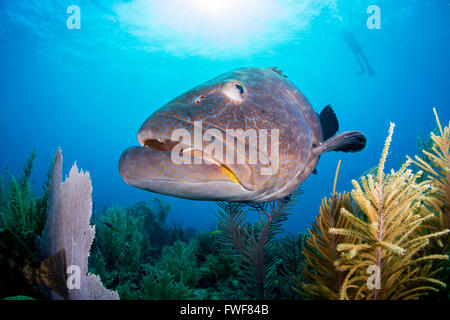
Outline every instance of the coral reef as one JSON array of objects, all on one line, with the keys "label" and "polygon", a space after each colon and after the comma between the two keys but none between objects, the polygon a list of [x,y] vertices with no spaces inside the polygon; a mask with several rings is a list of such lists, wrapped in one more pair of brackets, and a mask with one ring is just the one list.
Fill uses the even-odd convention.
[{"label": "coral reef", "polygon": [[186,286],[184,284],[182,281],[176,281],[171,273],[165,270],[157,269],[151,269],[147,275],[143,278],[142,283],[143,290],[142,299],[151,300],[177,300],[188,299],[193,297],[193,290]]},{"label": "coral reef", "polygon": [[[218,226],[215,231],[198,233],[193,239],[189,237],[190,232],[175,226],[169,227],[164,224],[169,208],[159,201],[153,201],[153,205],[141,202],[127,208],[107,208],[97,220],[98,234],[90,260],[90,271],[100,275],[106,286],[119,292],[121,299],[235,299],[256,298],[255,289],[256,281],[241,281],[252,278],[247,265],[242,265],[240,259],[236,261],[230,252],[228,243],[221,239],[225,232]],[[266,298],[289,299],[299,295],[292,290],[295,275],[300,274],[302,242],[293,236],[276,240],[272,231],[278,232],[279,223],[273,220],[273,229],[266,227],[266,241],[264,249],[265,275],[263,279]],[[159,236],[150,238],[146,230],[153,228],[146,225],[147,221],[152,221]],[[255,235],[260,234],[261,226],[246,224],[245,227]],[[156,244],[167,243],[160,250],[156,250]],[[141,251],[124,249],[139,246]],[[272,261],[278,261],[280,268],[276,268]],[[288,213],[279,209],[280,216]],[[130,234],[137,234],[130,238],[125,235]],[[141,254],[144,250],[150,254]]]},{"label": "coral reef", "polygon": [[23,166],[22,172],[17,178],[9,173],[9,188],[7,184],[5,177],[1,177],[0,184],[0,228],[5,229],[9,229],[18,235],[20,235],[27,245],[34,249],[35,245],[36,235],[41,235],[43,229],[47,218],[47,206],[48,190],[51,174],[51,165],[47,174],[47,181],[43,186],[43,195],[39,196],[34,195],[31,189],[30,182],[30,178],[33,170],[36,153],[34,149]]},{"label": "coral reef", "polygon": [[359,239],[351,237],[347,235],[335,234],[329,232],[330,228],[334,228],[349,229],[351,225],[349,221],[343,218],[341,214],[341,209],[344,208],[355,216],[357,210],[353,206],[349,194],[345,192],[341,194],[336,193],[336,185],[341,161],[339,163],[336,172],[331,198],[324,198],[318,215],[313,224],[312,229],[308,230],[310,235],[307,240],[307,244],[304,249],[305,265],[303,269],[303,273],[306,284],[299,283],[303,290],[311,297],[318,299],[328,299],[335,300],[339,298],[338,294],[340,291],[346,272],[342,270],[337,270],[334,263],[339,257],[339,253],[337,249],[338,244],[343,243],[349,243],[352,239],[356,244],[360,243]]},{"label": "coral reef", "polygon": [[297,236],[290,234],[284,236],[276,242],[274,243],[276,255],[274,264],[269,273],[269,277],[273,277],[272,284],[272,288],[271,292],[274,299],[287,299],[292,300],[301,299],[301,295],[299,291],[298,279],[302,277],[302,268],[305,258],[304,254],[305,246],[308,236],[300,232]]},{"label": "coral reef", "polygon": [[427,295],[427,299],[448,299],[449,270],[450,154],[450,124],[443,128],[436,113],[437,128],[427,140],[419,143],[421,154],[403,164],[399,169],[386,172],[385,165],[394,127],[390,128],[379,164],[353,183],[351,193],[335,191],[341,162],[337,167],[331,196],[323,198],[319,213],[307,234],[283,234],[282,226],[290,214],[295,195],[279,201],[260,204],[238,203],[219,203],[217,223],[208,231],[199,231],[166,222],[171,210],[169,204],[156,198],[147,202],[141,201],[129,207],[113,206],[92,212],[92,187],[88,174],[73,166],[67,179],[61,184],[62,157],[59,150],[48,171],[41,196],[31,192],[30,181],[35,155],[34,150],[17,177],[7,173],[0,178],[0,271],[9,278],[0,280],[0,298],[21,299],[48,299],[49,290],[38,283],[44,262],[51,261],[57,268],[63,255],[67,265],[79,265],[83,276],[82,290],[56,293],[54,288],[51,296],[75,299],[247,299],[418,299]]},{"label": "coral reef", "polygon": [[177,241],[171,246],[166,246],[163,248],[161,257],[156,265],[157,268],[161,270],[165,270],[171,274],[176,282],[180,282],[192,288],[196,286],[200,278],[200,272],[195,254],[195,243],[193,242],[188,243]]},{"label": "coral reef", "polygon": [[[417,168],[424,171],[423,180],[432,186],[429,196],[425,205],[425,214],[433,214],[424,226],[420,230],[425,235],[439,232],[443,230],[450,229],[450,155],[449,151],[450,145],[450,124],[443,128],[440,122],[436,109],[433,108],[437,124],[437,129],[430,133],[430,137],[426,143],[420,139],[419,142],[420,149],[422,154],[417,155],[414,160],[410,159],[415,164]],[[450,267],[450,263],[448,260],[440,261],[434,263],[433,269],[437,271],[437,275],[446,285],[446,289],[440,291],[440,298],[446,299],[450,299],[450,275],[449,271]],[[426,249],[429,254],[443,254],[450,255],[449,238],[449,234],[445,234],[440,237],[433,238],[431,244]]]},{"label": "coral reef", "polygon": [[47,197],[52,165],[51,164],[47,173],[47,180],[43,186],[43,195],[37,195],[31,191],[31,175],[34,167],[35,153],[34,149],[23,166],[21,173],[16,177],[5,170],[4,176],[0,176],[0,270],[2,277],[0,284],[0,297],[28,295],[37,298],[45,298],[45,293],[39,287],[32,284],[24,277],[23,270],[26,266],[32,266],[39,267],[39,260],[43,257],[40,253],[38,243],[44,227],[47,214]]},{"label": "coral reef", "polygon": [[[67,267],[76,266],[80,269],[81,280],[79,288],[69,289],[67,299],[76,300],[99,299],[111,300],[119,298],[116,292],[111,291],[104,288],[98,276],[93,275],[88,273],[88,260],[90,249],[95,233],[95,228],[90,226],[90,222],[92,210],[92,187],[89,173],[79,172],[76,164],[73,165],[68,177],[64,182],[61,182],[62,172],[62,155],[59,149],[55,155],[50,188],[49,206],[47,223],[44,231],[44,235],[42,245],[47,256],[51,256],[62,250],[65,251]],[[54,299],[62,298],[55,292],[51,292]]]},{"label": "coral reef", "polygon": [[[129,214],[129,211],[121,207],[109,207],[98,220],[99,225],[98,230],[98,235],[95,241],[96,248],[100,248],[106,254],[96,257],[103,260],[97,262],[104,264],[103,268],[109,268],[110,271],[117,270],[122,273],[134,273],[139,269],[142,258],[142,234],[139,229],[141,224],[140,219]],[[94,250],[95,254],[99,254],[99,250]]]},{"label": "coral reef", "polygon": [[[259,299],[263,299],[267,298],[267,293],[273,284],[268,276],[269,266],[269,255],[273,247],[273,241],[276,235],[282,231],[282,223],[286,220],[292,205],[295,193],[290,198],[271,202],[251,204],[247,203],[241,203],[219,202],[220,209],[218,215],[220,232],[220,239],[226,248],[230,249],[239,264],[243,268],[244,274],[243,281],[254,285],[249,293],[256,292]],[[246,216],[249,210],[255,211],[258,215],[259,219],[256,224],[246,224]]]},{"label": "coral reef", "polygon": [[[389,132],[380,161],[375,173],[369,173],[358,181],[352,181],[354,188],[351,194],[354,204],[362,214],[355,214],[346,195],[338,195],[345,200],[340,206],[334,193],[331,203],[339,209],[338,221],[343,218],[343,225],[337,226],[326,225],[319,232],[311,232],[311,236],[319,238],[316,242],[312,241],[311,245],[320,259],[324,259],[321,264],[316,264],[314,260],[307,260],[309,267],[315,271],[312,275],[306,271],[306,277],[311,283],[304,286],[310,293],[323,298],[356,299],[417,299],[431,291],[438,291],[437,287],[446,285],[434,276],[439,271],[433,268],[433,260],[447,260],[449,256],[441,254],[428,254],[427,249],[431,240],[448,234],[449,229],[437,229],[425,234],[421,231],[423,226],[436,216],[427,209],[426,203],[432,202],[433,187],[426,181],[418,181],[423,172],[414,173],[409,167],[412,161],[408,160],[398,171],[391,170],[389,174],[383,172],[394,128],[392,123]],[[329,210],[321,210],[321,220],[329,220]],[[334,245],[331,235],[343,237]],[[329,253],[330,246],[339,254]],[[326,266],[326,273],[322,272],[321,266]],[[322,208],[329,207],[327,200]],[[329,244],[324,249],[323,243]],[[307,257],[315,255],[306,253]]]},{"label": "coral reef", "polygon": [[[384,168],[394,128],[392,123],[378,168],[376,177],[370,174],[362,178],[360,183],[353,181],[354,189],[351,196],[367,217],[367,221],[357,218],[346,210],[342,208],[341,213],[350,223],[353,228],[331,228],[330,233],[345,235],[361,240],[361,244],[349,243],[341,243],[337,246],[342,255],[338,260],[337,269],[348,271],[339,293],[340,299],[415,299],[431,290],[436,290],[433,285],[446,285],[434,278],[431,268],[432,259],[449,259],[443,255],[424,255],[424,249],[429,243],[430,237],[436,237],[448,232],[448,230],[441,231],[424,236],[420,235],[417,230],[421,224],[430,219],[431,215],[424,216],[419,213],[424,209],[423,202],[427,200],[430,186],[424,182],[416,183],[417,179],[422,173],[413,174],[408,160],[396,173],[393,169],[390,174],[384,174]],[[367,268],[374,266],[377,279],[374,289],[367,285]]]},{"label": "coral reef", "polygon": [[[98,236],[94,241],[92,253],[89,260],[89,267],[92,272],[98,274],[107,287],[118,291],[122,299],[157,299],[158,293],[151,294],[145,287],[152,283],[152,287],[167,284],[167,278],[171,279],[170,283],[175,282],[188,285],[195,286],[200,271],[196,263],[196,258],[193,244],[186,244],[189,239],[188,232],[176,226],[168,227],[165,222],[170,210],[170,206],[155,198],[151,206],[143,201],[126,208],[116,206],[107,208],[102,212],[96,214]],[[189,288],[189,292],[193,292],[193,288]],[[160,273],[164,270],[169,273]]]},{"label": "coral reef", "polygon": [[2,275],[0,283],[0,298],[19,295],[25,295],[43,299],[45,297],[44,293],[34,286],[24,277],[23,271],[24,267],[28,265],[38,268],[39,264],[39,260],[36,254],[26,244],[22,239],[23,237],[18,236],[8,228],[4,230],[0,231],[0,274]]},{"label": "coral reef", "polygon": [[[427,234],[444,230],[450,229],[450,155],[449,151],[450,145],[450,124],[444,128],[442,128],[439,118],[435,109],[434,109],[436,120],[438,127],[438,133],[431,132],[431,140],[422,150],[423,156],[416,156],[414,160],[410,160],[425,173],[424,178],[426,182],[432,186],[427,202],[426,211],[433,214],[422,229]],[[444,253],[449,251],[449,234],[446,234],[441,237],[433,239],[433,244],[436,244],[432,251]]]}]

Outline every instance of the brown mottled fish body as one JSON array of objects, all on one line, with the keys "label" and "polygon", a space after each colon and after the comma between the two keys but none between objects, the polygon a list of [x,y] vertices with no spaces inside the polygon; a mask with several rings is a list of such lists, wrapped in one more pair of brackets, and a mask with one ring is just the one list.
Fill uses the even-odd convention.
[{"label": "brown mottled fish body", "polygon": [[[251,68],[243,68],[226,73],[192,89],[171,101],[153,114],[144,123],[138,133],[138,137],[141,147],[131,147],[122,154],[119,165],[120,174],[128,184],[145,190],[191,199],[259,202],[279,199],[289,195],[314,171],[321,154],[328,151],[356,152],[364,148],[366,141],[365,137],[358,131],[345,132],[333,137],[338,128],[337,119],[329,106],[318,116],[304,95],[284,76],[275,69]],[[212,130],[215,134],[213,140],[208,135],[201,145],[192,143],[185,147],[182,152],[189,152],[194,160],[193,164],[175,164],[170,155],[179,140],[175,141],[172,136],[173,131],[182,128],[193,135],[199,132],[203,135]],[[245,159],[244,163],[226,162],[207,148],[211,141],[219,141],[224,145],[223,155],[229,146],[236,148],[234,143],[242,143],[246,147],[237,151],[237,156]],[[253,129],[258,135],[257,143],[245,136],[236,135],[230,138],[229,129],[246,131]],[[251,154],[256,151],[259,156],[257,163],[251,162]],[[272,168],[272,174],[263,173],[264,168]],[[275,130],[277,130],[279,145],[276,144]],[[203,159],[202,163],[195,163],[199,158]],[[266,132],[267,140],[262,139]],[[266,140],[266,144],[258,143]],[[278,157],[274,157],[277,149]]]}]

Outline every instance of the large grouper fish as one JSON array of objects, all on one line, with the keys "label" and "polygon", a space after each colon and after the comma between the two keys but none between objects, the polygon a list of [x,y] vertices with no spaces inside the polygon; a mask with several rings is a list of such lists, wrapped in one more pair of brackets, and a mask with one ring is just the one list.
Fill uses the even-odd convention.
[{"label": "large grouper fish", "polygon": [[356,152],[365,148],[366,137],[360,131],[347,131],[335,135],[339,126],[335,113],[329,105],[319,114],[315,112],[304,95],[276,68],[260,68],[250,67],[239,69],[223,74],[192,89],[171,101],[151,115],[141,127],[138,133],[139,146],[128,148],[121,156],[119,163],[120,174],[128,185],[154,192],[183,198],[201,200],[264,202],[288,197],[315,169],[321,155],[330,151]]}]

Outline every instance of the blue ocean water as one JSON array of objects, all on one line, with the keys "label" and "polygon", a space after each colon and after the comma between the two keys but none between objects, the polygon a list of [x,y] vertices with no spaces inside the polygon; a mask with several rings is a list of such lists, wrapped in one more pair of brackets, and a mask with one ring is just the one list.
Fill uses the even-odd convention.
[{"label": "blue ocean water", "polygon": [[[339,117],[341,130],[362,130],[369,139],[368,148],[356,154],[329,153],[321,157],[317,174],[308,178],[302,186],[303,193],[284,227],[289,232],[305,231],[318,213],[321,199],[330,194],[337,162],[341,159],[342,164],[337,187],[338,191],[351,190],[351,181],[377,164],[390,123],[395,121],[396,127],[387,167],[398,167],[407,156],[417,154],[417,133],[425,135],[436,126],[432,109],[436,107],[442,122],[447,123],[450,118],[449,78],[450,20],[450,4],[448,0],[357,0],[250,0],[246,1],[194,0],[190,1],[98,0],[16,0],[0,2],[0,167],[16,174],[33,148],[37,151],[36,168],[33,177],[33,188],[38,192],[44,180],[48,164],[59,146],[63,149],[65,173],[74,162],[92,174],[96,209],[110,205],[129,205],[140,200],[149,200],[157,195],[130,187],[120,178],[117,162],[123,150],[137,143],[136,132],[147,117],[168,101],[193,87],[222,73],[244,66],[279,67],[307,97],[317,112],[330,103]],[[217,206],[214,202],[193,201],[158,195],[172,205],[171,221],[200,229],[207,229],[214,223]],[[360,67],[343,35],[343,30],[353,35],[375,72],[375,76],[359,75]],[[375,4],[380,10],[381,29],[369,29],[366,22],[371,15],[366,8]],[[69,29],[66,22],[73,12],[66,9],[75,4],[80,10],[80,29]]]}]

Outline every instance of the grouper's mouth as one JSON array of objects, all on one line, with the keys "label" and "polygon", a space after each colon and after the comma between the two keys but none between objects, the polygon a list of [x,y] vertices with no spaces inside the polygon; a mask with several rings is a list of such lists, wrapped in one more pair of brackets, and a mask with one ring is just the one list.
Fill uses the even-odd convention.
[{"label": "grouper's mouth", "polygon": [[[241,184],[237,175],[230,167],[210,154],[206,153],[204,150],[200,150],[196,149],[189,145],[184,144],[179,141],[175,141],[165,137],[158,136],[154,134],[149,130],[145,130],[138,133],[138,140],[142,147],[151,149],[157,151],[170,153],[174,152],[174,148],[178,146],[182,153],[188,153],[192,159],[197,158],[201,158],[203,162],[214,165],[218,166],[232,182]],[[192,165],[198,165],[197,163]]]},{"label": "grouper's mouth", "polygon": [[[222,198],[226,195],[231,199],[240,197],[244,191],[252,191],[251,180],[251,171],[248,165],[228,165],[217,159],[203,150],[196,149],[189,145],[184,145],[179,141],[175,141],[165,136],[158,135],[148,129],[139,131],[138,136],[139,146],[129,148],[123,152],[119,162],[119,170],[122,177],[129,185],[154,192],[192,199],[214,200],[216,198]],[[183,154],[188,153],[192,163],[174,163],[173,154],[175,149]]]}]

